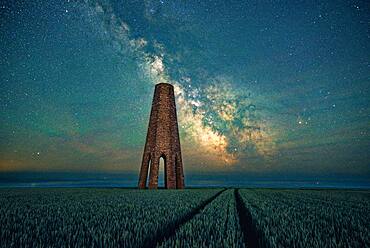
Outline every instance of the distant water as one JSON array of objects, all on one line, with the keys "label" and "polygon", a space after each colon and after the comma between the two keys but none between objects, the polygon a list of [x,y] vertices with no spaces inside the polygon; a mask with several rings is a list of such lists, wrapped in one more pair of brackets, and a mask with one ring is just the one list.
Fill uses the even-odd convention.
[{"label": "distant water", "polygon": [[320,189],[318,188],[335,189],[370,189],[370,183],[362,182],[338,182],[328,181],[330,182],[324,181],[270,181],[259,180],[255,181],[239,181],[222,182],[224,183],[218,182],[213,182],[213,183],[205,181],[203,182],[193,182],[188,186],[201,187],[216,187],[220,186],[227,187],[238,187],[259,188],[286,188],[290,189],[299,188],[315,188]]},{"label": "distant water", "polygon": [[[189,180],[186,184],[187,187],[237,187],[260,188],[286,188],[290,189],[299,188],[315,188],[338,189],[370,189],[370,183],[362,182],[337,182],[329,181],[331,182],[309,181],[265,181],[261,180],[255,181],[226,181],[204,180]],[[10,181],[4,182],[0,181],[0,188],[58,188],[99,187],[110,187],[114,188],[118,187],[133,188],[137,187],[137,180],[117,179],[108,179],[97,179],[65,180],[48,181],[44,180],[37,180],[24,182],[20,181],[15,182]],[[163,187],[164,183],[159,181],[159,186]]]}]

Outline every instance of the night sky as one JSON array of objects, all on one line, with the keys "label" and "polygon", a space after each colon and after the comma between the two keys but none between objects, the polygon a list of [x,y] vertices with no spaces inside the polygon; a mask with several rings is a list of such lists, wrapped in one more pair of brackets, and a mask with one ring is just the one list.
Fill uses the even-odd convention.
[{"label": "night sky", "polygon": [[129,173],[138,174],[140,168],[155,83],[165,82],[174,84],[185,175],[203,175],[218,174],[231,181],[241,175],[275,175],[301,178],[324,177],[370,180],[370,3],[366,1],[245,1],[238,0],[208,1],[157,0],[87,1],[0,1],[0,81],[1,87],[0,110],[0,172],[60,172]]}]

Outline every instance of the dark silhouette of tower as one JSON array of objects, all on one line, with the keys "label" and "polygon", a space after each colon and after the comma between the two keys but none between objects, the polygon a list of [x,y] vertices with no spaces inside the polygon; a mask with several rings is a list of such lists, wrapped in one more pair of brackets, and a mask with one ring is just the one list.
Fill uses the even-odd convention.
[{"label": "dark silhouette of tower", "polygon": [[184,188],[184,179],[183,168],[180,144],[176,111],[174,92],[174,87],[170,84],[164,83],[160,83],[155,86],[155,88],[149,124],[141,167],[139,178],[139,189],[145,189],[149,170],[149,189],[158,189],[159,162],[161,157],[164,159],[165,181],[165,188],[170,189],[180,189]]}]

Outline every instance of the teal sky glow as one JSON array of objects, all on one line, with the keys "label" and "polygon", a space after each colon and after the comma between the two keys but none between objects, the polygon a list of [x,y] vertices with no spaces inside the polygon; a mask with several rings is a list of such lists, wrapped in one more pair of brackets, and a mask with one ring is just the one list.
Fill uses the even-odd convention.
[{"label": "teal sky glow", "polygon": [[219,173],[226,176],[251,173],[307,176],[334,175],[370,178],[370,36],[369,32],[370,6],[367,1],[314,2],[310,1],[173,1],[95,0],[68,1],[5,1],[0,4],[0,81],[1,87],[0,110],[0,172],[69,172],[138,173],[142,156],[154,87],[155,83],[166,82],[175,85],[175,90],[185,174]]}]

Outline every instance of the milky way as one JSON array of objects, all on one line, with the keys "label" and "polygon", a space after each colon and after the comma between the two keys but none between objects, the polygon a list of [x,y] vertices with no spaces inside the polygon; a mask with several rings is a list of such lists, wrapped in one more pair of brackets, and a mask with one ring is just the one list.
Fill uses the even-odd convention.
[{"label": "milky way", "polygon": [[156,42],[152,45],[159,48],[156,53],[147,53],[144,48],[151,44],[145,37],[131,38],[129,25],[116,15],[108,2],[88,2],[93,9],[89,10],[101,20],[105,31],[118,46],[117,51],[125,55],[129,51],[138,57],[138,64],[153,84],[164,82],[173,84],[175,88],[175,95],[177,99],[180,127],[185,134],[186,142],[184,146],[197,147],[197,154],[206,154],[205,159],[209,160],[213,165],[231,165],[237,163],[240,153],[246,153],[251,148],[263,157],[272,155],[276,153],[276,148],[273,137],[267,123],[261,117],[257,117],[258,113],[249,92],[237,92],[227,78],[221,76],[214,78],[209,78],[205,85],[200,87],[193,86],[191,77],[183,76],[178,81],[168,75],[168,70],[164,64],[164,58],[173,56],[167,53],[163,44]]},{"label": "milky way", "polygon": [[175,86],[178,119],[184,160],[185,173],[220,172],[224,176],[237,174],[260,173],[276,173],[280,175],[320,176],[345,175],[357,176],[370,175],[369,160],[370,82],[369,59],[370,44],[368,31],[369,5],[366,1],[334,3],[303,1],[298,5],[289,1],[270,3],[262,1],[140,1],[87,0],[83,1],[30,2],[10,1],[0,4],[1,24],[0,77],[1,87],[0,171],[63,171],[138,172],[147,130],[154,85],[163,81]]}]

